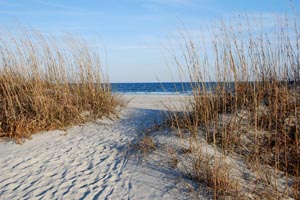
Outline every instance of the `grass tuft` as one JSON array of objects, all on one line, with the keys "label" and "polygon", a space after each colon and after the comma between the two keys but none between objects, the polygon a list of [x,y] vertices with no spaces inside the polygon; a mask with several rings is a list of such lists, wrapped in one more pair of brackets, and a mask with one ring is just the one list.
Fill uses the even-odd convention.
[{"label": "grass tuft", "polygon": [[71,36],[65,39],[44,36],[37,32],[31,32],[23,30],[20,34],[0,34],[0,136],[21,142],[22,138],[29,138],[33,134],[42,131],[66,127],[74,124],[81,123],[93,118],[97,118],[115,113],[119,102],[111,92],[109,85],[102,74],[100,60],[98,53],[85,42]]},{"label": "grass tuft", "polygon": [[[238,157],[241,163],[246,165],[252,177],[265,177],[266,182],[258,187],[252,187],[256,182],[241,176],[237,179],[248,184],[238,188],[230,186],[232,172],[214,162],[212,163],[202,159],[203,155],[195,156],[193,160],[192,179],[213,189],[216,199],[228,197],[228,193],[235,195],[245,193],[252,186],[251,194],[245,195],[251,198],[267,198],[271,197],[277,199],[285,197],[300,198],[300,111],[300,40],[299,19],[296,15],[293,21],[286,18],[282,19],[283,23],[278,24],[274,30],[267,33],[250,25],[243,27],[233,27],[222,24],[215,33],[216,37],[211,42],[210,49],[207,45],[201,52],[191,38],[183,34],[183,39],[186,43],[183,53],[184,62],[180,62],[178,57],[175,61],[180,69],[187,69],[193,91],[193,99],[190,103],[191,109],[182,113],[173,113],[171,119],[171,126],[177,130],[180,137],[182,130],[189,130],[191,138],[190,149],[199,149],[203,143],[202,138],[218,152],[228,158]],[[217,160],[217,156],[213,160]]]}]

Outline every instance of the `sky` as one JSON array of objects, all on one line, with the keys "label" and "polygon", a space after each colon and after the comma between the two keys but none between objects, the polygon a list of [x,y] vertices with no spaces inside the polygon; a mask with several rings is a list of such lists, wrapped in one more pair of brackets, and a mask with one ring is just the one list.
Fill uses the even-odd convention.
[{"label": "sky", "polygon": [[[183,28],[192,32],[205,32],[207,27],[222,20],[231,21],[240,15],[258,16],[267,21],[275,20],[276,16],[288,14],[294,10],[300,11],[300,0],[293,0],[292,6],[290,0],[25,0],[0,0],[0,29],[12,29],[18,24],[31,27],[45,34],[59,35],[69,33],[85,38],[93,47],[97,48],[101,56],[103,69],[108,75],[111,82],[132,82],[179,81],[179,77],[176,72],[177,70],[170,60],[170,48],[173,39]],[[210,37],[208,33],[203,35]]]}]

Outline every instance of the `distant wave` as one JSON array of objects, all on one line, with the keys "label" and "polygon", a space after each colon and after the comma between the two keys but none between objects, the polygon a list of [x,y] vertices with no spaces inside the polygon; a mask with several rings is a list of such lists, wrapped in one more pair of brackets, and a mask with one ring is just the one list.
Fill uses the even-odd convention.
[{"label": "distant wave", "polygon": [[113,93],[127,94],[144,95],[192,95],[192,92],[193,88],[202,87],[203,85],[206,89],[206,92],[214,92],[215,87],[219,84],[225,84],[226,88],[233,91],[234,89],[234,83],[230,82],[221,83],[213,82],[198,83],[180,82],[165,82],[161,83],[158,82],[154,83],[111,83],[110,85]]},{"label": "distant wave", "polygon": [[115,92],[113,93],[121,94],[136,95],[177,95],[188,96],[192,95],[192,92]]},{"label": "distant wave", "polygon": [[112,83],[111,85],[112,91],[116,93],[127,94],[144,94],[142,95],[149,94],[163,95],[182,94],[191,94],[192,90],[190,83],[183,83],[177,82],[173,83],[169,82],[170,83]]}]

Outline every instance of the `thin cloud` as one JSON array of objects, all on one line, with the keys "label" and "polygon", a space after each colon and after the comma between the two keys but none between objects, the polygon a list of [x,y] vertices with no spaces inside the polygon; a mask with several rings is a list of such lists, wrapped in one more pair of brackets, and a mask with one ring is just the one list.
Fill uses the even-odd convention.
[{"label": "thin cloud", "polygon": [[165,7],[168,6],[187,6],[192,4],[193,0],[143,0],[141,1],[137,1],[140,3],[145,7],[149,8],[153,10],[159,10],[157,9],[163,6]]},{"label": "thin cloud", "polygon": [[163,4],[182,4],[180,5],[184,4],[187,4],[191,2],[191,0],[148,0],[146,1],[150,3]]},{"label": "thin cloud", "polygon": [[11,2],[11,1],[4,0],[0,0],[0,6],[13,7],[21,6],[19,4]]},{"label": "thin cloud", "polygon": [[19,15],[26,16],[45,16],[60,15],[77,16],[86,16],[101,15],[104,13],[100,12],[93,12],[83,11],[77,12],[79,11],[73,12],[75,11],[59,10],[47,10],[41,11],[43,10],[37,11],[20,11],[4,10],[0,10],[0,14],[15,15],[15,16]]},{"label": "thin cloud", "polygon": [[75,16],[84,16],[104,14],[101,12],[97,11],[93,11],[93,12],[76,7],[67,5],[67,4],[62,3],[52,2],[48,0],[34,0],[35,4],[38,4],[42,7],[38,10],[25,9],[19,10],[13,9],[8,9],[8,7],[16,6],[21,7],[25,6],[24,2],[14,3],[15,4],[5,1],[7,0],[0,0],[0,4],[2,8],[2,10],[0,7],[0,14],[12,15],[16,16],[20,15],[23,16],[50,16],[54,15]]},{"label": "thin cloud", "polygon": [[176,7],[180,9],[185,8],[191,8],[195,9],[196,8],[200,11],[208,11],[215,14],[220,14],[224,11],[217,8],[208,0],[143,0],[137,2],[141,2],[142,6],[150,10],[155,11],[161,11],[165,9],[167,9],[171,7]]},{"label": "thin cloud", "polygon": [[121,45],[119,46],[113,46],[112,49],[123,50],[135,50],[150,49],[157,49],[160,47],[153,45]]},{"label": "thin cloud", "polygon": [[81,8],[75,7],[60,3],[56,3],[52,1],[53,2],[46,0],[36,0],[34,1],[40,4],[44,5],[48,7],[58,8],[64,10],[83,11]]}]

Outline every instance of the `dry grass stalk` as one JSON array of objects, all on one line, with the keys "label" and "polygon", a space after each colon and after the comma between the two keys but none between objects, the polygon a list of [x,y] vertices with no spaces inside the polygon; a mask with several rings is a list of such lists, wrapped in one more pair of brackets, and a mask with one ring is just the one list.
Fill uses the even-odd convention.
[{"label": "dry grass stalk", "polygon": [[191,178],[196,181],[206,185],[212,191],[213,195],[212,195],[214,199],[219,199],[228,198],[232,199],[240,197],[238,192],[239,190],[239,185],[237,181],[230,177],[230,166],[227,165],[220,160],[212,160],[208,158],[208,157],[204,155],[199,155],[202,153],[198,153],[198,157],[194,160]]},{"label": "dry grass stalk", "polygon": [[[276,190],[277,198],[282,191],[277,182],[279,172],[285,174],[285,195],[296,199],[300,199],[300,145],[299,141],[300,135],[300,51],[299,18],[295,17],[293,22],[283,18],[284,23],[280,24],[273,34],[253,31],[251,25],[243,28],[249,32],[239,32],[234,28],[222,24],[216,38],[212,43],[213,55],[209,55],[205,49],[200,56],[195,44],[184,35],[186,43],[184,55],[185,63],[176,62],[181,69],[187,66],[191,83],[194,88],[194,98],[192,103],[193,109],[188,114],[178,115],[172,118],[172,124],[177,130],[188,129],[196,142],[198,139],[200,130],[204,131],[206,140],[217,149],[221,149],[223,154],[239,154],[250,166],[265,165],[273,167],[274,171],[270,178],[275,181],[272,191]],[[209,175],[207,184],[216,186],[215,191],[222,191],[223,185],[228,182],[226,177],[218,176],[222,171],[217,167],[211,174],[208,165],[206,172],[201,172],[202,166],[195,165],[194,172]],[[210,81],[213,76],[215,82],[211,83],[212,88],[207,87],[206,81]],[[265,197],[269,195],[257,192],[257,196]],[[208,73],[214,67],[213,74]],[[214,60],[207,61],[210,56]],[[293,23],[293,30],[289,27]]]},{"label": "dry grass stalk", "polygon": [[111,92],[109,87],[101,71],[100,59],[96,51],[79,39],[75,39],[70,36],[67,40],[61,40],[53,37],[49,38],[44,36],[37,32],[31,32],[23,31],[19,34],[14,34],[0,35],[0,123],[0,137],[5,137],[20,142],[22,138],[28,138],[33,134],[40,131],[65,127],[77,123],[81,123],[92,117],[101,117],[115,112],[118,102],[115,97]]}]

